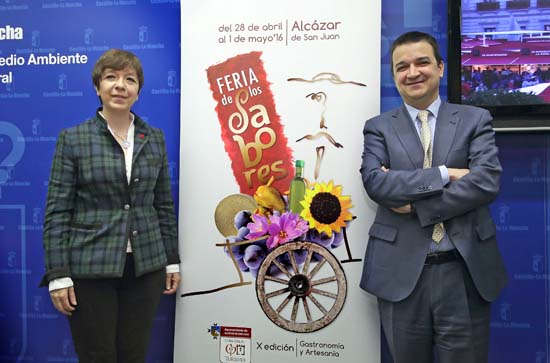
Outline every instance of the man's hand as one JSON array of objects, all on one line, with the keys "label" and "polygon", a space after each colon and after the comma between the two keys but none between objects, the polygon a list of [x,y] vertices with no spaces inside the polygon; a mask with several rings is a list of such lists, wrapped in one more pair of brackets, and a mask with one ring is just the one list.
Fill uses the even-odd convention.
[{"label": "man's hand", "polygon": [[411,213],[412,211],[411,205],[410,204],[406,204],[406,205],[400,207],[392,208],[391,208],[394,212],[398,213],[403,214]]},{"label": "man's hand", "polygon": [[72,315],[72,312],[76,310],[77,301],[73,286],[54,290],[50,292],[51,299],[54,306],[58,311],[65,315],[70,316]]},{"label": "man's hand", "polygon": [[163,294],[168,295],[175,293],[177,291],[180,281],[181,277],[179,272],[175,272],[177,273],[167,273],[166,276],[166,286],[164,291]]},{"label": "man's hand", "polygon": [[449,177],[450,181],[454,181],[458,180],[469,173],[471,171],[468,169],[464,169],[448,168]]}]

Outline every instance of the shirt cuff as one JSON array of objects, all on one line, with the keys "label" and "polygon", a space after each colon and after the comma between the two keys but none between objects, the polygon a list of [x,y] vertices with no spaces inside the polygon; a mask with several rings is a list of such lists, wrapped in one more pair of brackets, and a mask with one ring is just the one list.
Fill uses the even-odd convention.
[{"label": "shirt cuff", "polygon": [[180,271],[180,269],[179,264],[171,264],[166,266],[166,273],[179,273]]},{"label": "shirt cuff", "polygon": [[448,184],[450,180],[449,175],[449,173],[447,167],[444,165],[442,165],[438,167],[440,172],[443,183],[443,185],[444,185]]},{"label": "shirt cuff", "polygon": [[49,282],[48,288],[50,292],[56,290],[65,288],[72,287],[74,284],[71,278],[69,277],[64,277],[62,278],[54,279]]}]

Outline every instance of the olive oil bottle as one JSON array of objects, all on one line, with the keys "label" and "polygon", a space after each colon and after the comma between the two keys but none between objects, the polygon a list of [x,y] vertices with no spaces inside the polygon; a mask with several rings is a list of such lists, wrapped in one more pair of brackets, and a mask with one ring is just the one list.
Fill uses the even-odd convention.
[{"label": "olive oil bottle", "polygon": [[306,184],[303,175],[304,160],[296,160],[295,164],[295,168],[296,172],[295,176],[291,182],[290,186],[289,203],[289,209],[295,213],[300,214],[303,209],[302,205],[300,203],[304,199],[306,188]]}]

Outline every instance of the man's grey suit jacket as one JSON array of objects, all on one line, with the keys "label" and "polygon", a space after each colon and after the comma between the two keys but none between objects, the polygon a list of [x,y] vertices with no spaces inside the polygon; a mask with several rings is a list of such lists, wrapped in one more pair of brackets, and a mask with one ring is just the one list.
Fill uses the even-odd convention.
[{"label": "man's grey suit jacket", "polygon": [[[367,291],[383,299],[395,302],[406,298],[413,290],[421,273],[431,240],[433,224],[444,222],[447,234],[463,258],[480,295],[487,301],[493,301],[507,282],[507,276],[496,239],[496,230],[488,206],[496,197],[499,190],[500,165],[489,113],[479,108],[442,102],[437,118],[433,150],[433,168],[423,169],[423,152],[420,139],[407,111],[404,106],[382,114],[366,122],[364,129],[364,149],[361,170],[362,180],[369,197],[379,205],[374,222],[369,231],[369,238],[360,286]],[[439,169],[440,164],[452,168],[468,168],[471,172],[458,180],[443,185]],[[391,208],[400,207],[412,203],[417,211],[406,214],[395,213]],[[391,170],[384,173],[382,165]]]}]

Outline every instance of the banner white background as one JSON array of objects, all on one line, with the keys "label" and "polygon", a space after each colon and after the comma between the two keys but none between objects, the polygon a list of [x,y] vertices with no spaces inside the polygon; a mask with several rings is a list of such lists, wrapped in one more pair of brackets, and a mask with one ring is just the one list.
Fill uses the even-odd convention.
[{"label": "banner white background", "polygon": [[[253,51],[260,51],[277,112],[294,159],[305,159],[305,178],[314,182],[315,147],[323,143],[326,149],[317,182],[333,181],[343,186],[343,194],[351,196],[353,207],[350,211],[358,218],[350,224],[348,235],[352,258],[362,259],[375,206],[368,199],[363,189],[359,172],[362,150],[362,128],[365,120],[379,113],[380,67],[380,2],[354,0],[343,4],[327,0],[317,1],[295,1],[283,0],[271,3],[248,0],[226,1],[181,1],[182,98],[181,117],[180,248],[182,259],[182,286],[178,295],[215,288],[237,282],[239,278],[232,261],[217,244],[225,241],[214,223],[214,213],[219,202],[228,195],[241,192],[233,173],[230,157],[225,151],[214,98],[207,77],[206,69],[235,56]],[[341,312],[330,325],[311,333],[294,333],[283,329],[271,322],[263,312],[256,296],[254,277],[246,271],[243,278],[253,284],[212,293],[178,298],[176,310],[175,362],[196,362],[207,363],[220,361],[220,338],[215,339],[209,330],[216,326],[251,327],[250,361],[263,363],[287,361],[292,362],[379,362],[379,325],[375,298],[358,287],[363,261],[341,264],[347,278],[347,299]],[[327,131],[344,148],[336,148],[322,140],[295,142],[302,136],[320,131],[320,120],[324,110]],[[309,79],[323,72],[335,73],[341,80],[363,83],[366,87],[349,83],[339,84],[326,80],[312,83],[287,81],[294,77]],[[306,350],[317,344],[334,344],[335,349],[323,349],[329,356],[306,355]],[[304,97],[313,92],[323,92],[327,96],[324,105]],[[338,23],[337,28],[316,31],[312,24]],[[339,261],[347,258],[345,246],[332,250]],[[241,23],[244,27],[240,33],[236,32]],[[304,29],[303,24],[310,24],[309,29]]]}]

